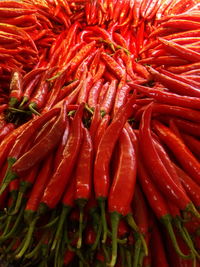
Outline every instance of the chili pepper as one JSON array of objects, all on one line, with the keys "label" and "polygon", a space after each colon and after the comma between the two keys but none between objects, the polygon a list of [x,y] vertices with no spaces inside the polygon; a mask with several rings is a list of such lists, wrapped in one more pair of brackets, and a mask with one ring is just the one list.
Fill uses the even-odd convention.
[{"label": "chili pepper", "polygon": [[173,246],[178,255],[179,255],[184,258],[189,258],[187,257],[191,255],[186,255],[181,251],[179,247],[173,230],[172,223],[171,215],[169,213],[168,207],[166,202],[162,195],[158,189],[152,181],[153,176],[150,176],[147,172],[142,162],[141,163],[141,158],[139,158],[138,163],[138,178],[149,204],[153,210],[158,219],[163,223],[167,230],[171,240],[172,240]]},{"label": "chili pepper", "polygon": [[51,154],[43,163],[43,165],[38,174],[35,182],[32,189],[25,208],[25,215],[26,222],[28,222],[30,223],[32,219],[34,214],[36,213],[39,206],[40,201],[44,191],[49,179],[52,169],[53,155]]},{"label": "chili pepper", "polygon": [[154,69],[150,67],[148,67],[148,69],[155,79],[163,84],[172,91],[174,91],[179,94],[192,96],[199,97],[200,95],[199,90],[195,87],[189,84],[187,84],[184,82],[177,80],[166,75],[160,73]]},{"label": "chili pepper", "polygon": [[132,106],[135,100],[133,96],[116,114],[113,119],[111,123],[104,133],[102,137],[97,150],[94,168],[94,185],[96,198],[98,199],[101,210],[102,222],[104,232],[103,241],[104,242],[106,241],[107,229],[106,221],[105,216],[105,199],[107,198],[108,194],[110,180],[109,177],[108,167],[111,157],[112,152],[119,136],[124,125],[132,110]]},{"label": "chili pepper", "polygon": [[185,75],[185,72],[192,70],[198,69],[200,66],[200,64],[198,63],[194,63],[190,64],[181,66],[174,67],[170,67],[166,68],[168,69],[168,71],[175,73],[184,73]]},{"label": "chili pepper", "polygon": [[137,0],[134,2],[133,11],[133,17],[134,21],[133,23],[133,27],[137,27],[139,22],[140,14],[140,10],[142,2],[138,0]]},{"label": "chili pepper", "polygon": [[100,79],[101,79],[104,73],[106,68],[105,63],[100,60],[98,67],[98,69],[96,73],[93,78],[94,83],[98,81]]},{"label": "chili pepper", "polygon": [[185,143],[194,154],[199,158],[200,156],[200,141],[196,138],[190,135],[189,135],[182,133],[181,134],[181,135]]},{"label": "chili pepper", "polygon": [[200,202],[199,187],[183,170],[179,167],[177,165],[173,164],[180,179],[186,191],[196,206],[198,207],[200,206]]},{"label": "chili pepper", "polygon": [[187,78],[187,77],[182,76],[178,75],[172,73],[167,71],[168,70],[160,69],[161,72],[166,75],[172,78],[179,80],[183,82],[191,85],[192,86],[197,88],[198,90],[199,86],[199,83]]},{"label": "chili pepper", "polygon": [[77,243],[77,248],[81,248],[82,244],[83,221],[83,216],[84,208],[90,196],[91,192],[92,164],[93,156],[93,152],[92,139],[89,131],[85,128],[84,127],[84,131],[83,142],[81,148],[79,157],[76,170],[75,173],[76,180],[75,193],[75,201],[76,201],[78,205],[80,210],[79,229],[79,237]]},{"label": "chili pepper", "polygon": [[130,89],[131,88],[127,85],[126,84],[124,85],[125,82],[124,79],[122,79],[119,84],[117,90],[114,104],[113,111],[115,113],[126,103]]},{"label": "chili pepper", "polygon": [[184,96],[173,93],[166,91],[162,91],[159,89],[141,86],[142,85],[133,84],[135,85],[129,85],[134,89],[135,89],[140,92],[150,97],[151,97],[161,103],[172,105],[176,105],[181,107],[194,108],[199,108],[199,104],[200,102],[198,97],[194,97]]},{"label": "chili pepper", "polygon": [[106,64],[117,77],[118,78],[122,79],[124,75],[125,70],[121,68],[119,64],[110,56],[107,54],[103,52],[101,53],[101,57],[105,62]]},{"label": "chili pepper", "polygon": [[94,139],[94,147],[95,155],[97,150],[97,149],[99,145],[99,143],[106,129],[107,128],[110,121],[110,117],[107,113],[102,119],[98,126]]},{"label": "chili pepper", "polygon": [[101,89],[100,93],[98,97],[98,102],[96,103],[101,104],[104,100],[104,98],[109,87],[110,83],[111,82],[107,82],[105,83],[104,83]]},{"label": "chili pepper", "polygon": [[64,256],[64,260],[63,264],[66,266],[67,266],[71,263],[75,256],[75,252],[67,249]]},{"label": "chili pepper", "polygon": [[[180,187],[174,181],[171,175],[160,159],[160,157],[156,151],[151,134],[150,127],[150,123],[152,108],[152,104],[149,104],[145,110],[143,114],[140,126],[139,135],[139,142],[146,165],[152,174],[152,178],[156,180],[157,185],[158,183],[159,188],[167,198],[171,199],[176,205],[182,209],[186,209],[195,210],[194,206],[186,196]],[[151,158],[148,157],[149,153],[151,153]],[[155,178],[159,176],[159,181]],[[144,151],[144,146],[146,148]],[[142,139],[142,144],[141,142]]]},{"label": "chili pepper", "polygon": [[15,125],[12,123],[7,123],[0,131],[0,143],[5,137],[6,136],[15,129]]},{"label": "chili pepper", "polygon": [[117,89],[117,80],[112,80],[109,86],[103,101],[101,105],[101,111],[102,109],[105,113],[109,114],[111,111],[114,104],[114,101]]},{"label": "chili pepper", "polygon": [[84,102],[85,104],[87,101],[88,95],[91,88],[93,84],[93,80],[92,76],[88,71],[87,77],[83,82],[83,84],[78,96],[77,103],[80,104]]},{"label": "chili pepper", "polygon": [[22,76],[20,72],[18,71],[14,71],[11,78],[10,89],[10,93],[9,98],[10,96],[9,106],[13,107],[14,106],[21,100],[22,94]]},{"label": "chili pepper", "polygon": [[[12,167],[12,171],[18,175],[23,173],[31,168],[41,161],[45,156],[55,148],[62,136],[66,126],[67,120],[67,107],[66,102],[64,102],[62,107],[61,112],[56,121],[53,125],[49,132],[37,143],[29,150],[25,153],[14,163]],[[38,151],[40,151],[39,155]]]},{"label": "chili pepper", "polygon": [[101,88],[102,88],[103,83],[103,79],[99,79],[99,80],[95,82],[89,92],[88,101],[87,101],[89,106],[92,108],[96,107],[97,103]]},{"label": "chili pepper", "polygon": [[153,64],[158,65],[173,66],[177,66],[184,65],[189,63],[188,61],[182,58],[175,56],[160,56],[155,58],[153,57],[145,58],[140,60],[139,63],[144,64]]},{"label": "chili pepper", "polygon": [[196,30],[194,29],[198,30],[200,26],[200,22],[193,21],[181,19],[173,19],[162,23],[161,25],[164,27],[172,27],[177,29],[181,29],[184,28],[184,30]]},{"label": "chili pepper", "polygon": [[91,122],[90,127],[89,129],[92,140],[94,140],[95,134],[98,127],[101,121],[100,105],[98,104],[97,104],[94,110],[94,111]]},{"label": "chili pepper", "polygon": [[[131,203],[133,197],[136,177],[136,158],[134,149],[131,141],[129,136],[127,132],[124,127],[121,133],[119,139],[119,164],[115,175],[112,184],[109,194],[108,201],[108,209],[111,213],[112,235],[112,256],[111,261],[109,265],[114,267],[117,259],[117,232],[119,222],[121,215],[126,215]],[[120,192],[126,188],[126,195],[124,199],[119,201],[118,197],[121,193]],[[127,180],[123,180],[124,174],[124,170],[126,173]]]},{"label": "chili pepper", "polygon": [[184,59],[189,60],[187,61],[198,62],[200,59],[200,54],[192,50],[178,44],[174,42],[166,40],[160,37],[158,39],[164,46],[169,52],[171,52],[176,55],[179,56]]},{"label": "chili pepper", "polygon": [[152,239],[151,237],[152,243],[152,250],[153,256],[152,254],[153,262],[156,267],[161,266],[165,267],[169,267],[169,266],[166,255],[164,245],[163,247],[163,242],[161,234],[158,228],[157,224],[155,224],[152,230]]},{"label": "chili pepper", "polygon": [[180,138],[177,137],[170,129],[159,122],[158,121],[154,121],[153,123],[155,131],[156,131],[158,135],[164,143],[168,144],[167,145],[172,151],[185,170],[191,175],[198,184],[200,184],[199,177],[200,169],[200,165],[197,159],[195,158],[187,147]]},{"label": "chili pepper", "polygon": [[[57,204],[62,196],[65,189],[67,185],[73,168],[77,158],[80,147],[82,136],[81,122],[83,110],[83,104],[81,104],[77,110],[71,126],[71,131],[66,145],[63,151],[63,157],[58,167],[55,171],[48,184],[43,195],[42,200],[41,202],[46,206],[50,208],[54,208]],[[55,184],[57,189],[55,193]],[[41,210],[43,207],[42,205]]]}]

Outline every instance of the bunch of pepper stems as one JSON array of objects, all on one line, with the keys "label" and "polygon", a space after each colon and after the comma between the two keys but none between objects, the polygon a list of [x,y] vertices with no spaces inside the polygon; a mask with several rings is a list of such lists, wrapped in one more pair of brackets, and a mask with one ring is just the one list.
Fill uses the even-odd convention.
[{"label": "bunch of pepper stems", "polygon": [[200,266],[200,88],[200,3],[196,0],[140,0],[40,1],[17,1],[9,0],[0,2],[0,157],[0,257],[2,261],[20,266],[98,266],[121,267]]}]

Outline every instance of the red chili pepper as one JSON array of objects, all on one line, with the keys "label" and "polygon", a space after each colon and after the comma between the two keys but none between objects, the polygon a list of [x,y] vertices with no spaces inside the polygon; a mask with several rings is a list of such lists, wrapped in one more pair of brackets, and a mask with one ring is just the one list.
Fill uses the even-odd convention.
[{"label": "red chili pepper", "polygon": [[46,186],[50,178],[50,176],[52,169],[53,155],[51,154],[43,163],[43,165],[40,170],[37,176],[37,178],[34,184],[27,202],[25,209],[25,215],[26,221],[30,223],[32,219],[33,213],[34,215],[37,211],[39,206],[40,201]]},{"label": "red chili pepper", "polygon": [[154,128],[158,135],[164,143],[166,143],[168,147],[172,150],[176,157],[183,167],[191,176],[199,185],[200,183],[200,179],[199,181],[200,175],[200,165],[197,159],[195,158],[187,147],[180,138],[173,133],[170,129],[159,122],[158,121],[154,121],[153,126],[154,124]]},{"label": "red chili pepper", "polygon": [[101,79],[105,71],[106,67],[104,62],[100,60],[97,71],[93,78],[94,83],[98,81],[100,79]]},{"label": "red chili pepper", "polygon": [[22,94],[22,76],[20,72],[18,71],[14,71],[11,78],[10,89],[10,93],[9,98],[10,96],[9,106],[13,107],[14,106],[21,100]]},{"label": "red chili pepper", "polygon": [[184,96],[173,93],[166,91],[161,91],[160,89],[154,88],[146,87],[139,85],[135,84],[133,85],[129,85],[134,89],[146,95],[147,96],[151,97],[161,103],[172,105],[177,105],[177,106],[197,109],[200,108],[200,100],[198,97],[194,97]]},{"label": "red chili pepper", "polygon": [[88,98],[89,92],[93,84],[93,80],[92,76],[88,71],[87,77],[83,82],[83,84],[78,96],[77,103],[80,104],[84,102],[85,103],[86,103]]},{"label": "red chili pepper", "polygon": [[[151,172],[153,180],[154,178],[159,188],[167,198],[171,199],[176,205],[182,209],[195,209],[190,201],[185,195],[181,188],[175,182],[165,166],[162,162],[157,152],[151,135],[150,124],[152,109],[152,104],[148,105],[143,114],[142,119],[140,124],[139,137],[140,145],[145,162],[145,164]],[[155,178],[159,176],[159,179]]]},{"label": "red chili pepper", "polygon": [[178,80],[167,75],[159,73],[159,72],[154,69],[150,67],[148,67],[148,69],[155,79],[163,84],[172,91],[179,94],[192,96],[199,97],[200,95],[200,94],[199,90],[195,87],[191,85],[184,82]]},{"label": "red chili pepper", "polygon": [[97,103],[101,105],[104,100],[105,96],[110,84],[110,82],[105,82],[107,83],[104,83],[102,87],[98,98],[98,102]]},{"label": "red chili pepper", "polygon": [[158,228],[157,224],[154,224],[154,226],[152,230],[152,239],[151,237],[152,242],[151,245],[152,243],[151,249],[152,247],[152,255],[153,263],[155,266],[156,267],[162,266],[164,267],[168,267],[170,266],[168,262],[167,257],[163,243],[164,243],[160,232]]},{"label": "red chili pepper", "polygon": [[200,124],[198,123],[188,121],[179,119],[177,118],[173,118],[174,123],[175,123],[180,130],[188,134],[194,136],[198,136],[196,137],[200,136]]},{"label": "red chili pepper", "polygon": [[95,135],[96,131],[101,121],[100,105],[98,104],[97,104],[94,110],[94,111],[91,122],[90,127],[89,129],[92,140],[93,142]]},{"label": "red chili pepper", "polygon": [[182,133],[181,132],[181,137],[182,137],[185,143],[195,156],[196,155],[199,159],[200,157],[200,141],[196,138],[190,135],[189,135]]},{"label": "red chili pepper", "polygon": [[[73,122],[71,126],[71,132],[70,132],[68,140],[63,152],[63,157],[58,167],[51,178],[46,188],[43,196],[41,202],[46,206],[50,208],[54,208],[62,197],[62,196],[67,185],[68,184],[71,173],[77,158],[80,147],[82,136],[81,122],[83,110],[83,105],[81,104],[76,112]],[[55,192],[55,185],[57,189]]]},{"label": "red chili pepper", "polygon": [[87,100],[89,107],[93,108],[96,107],[98,99],[103,83],[103,79],[99,79],[101,80],[96,81],[93,85],[89,92],[88,101]]},{"label": "red chili pepper", "polygon": [[76,255],[75,252],[67,249],[64,256],[64,263],[63,261],[64,266],[67,266],[71,263],[75,256]]},{"label": "red chili pepper", "polygon": [[77,243],[77,248],[81,248],[82,244],[83,221],[83,216],[84,208],[86,204],[90,197],[91,193],[92,164],[93,156],[93,149],[92,140],[89,131],[85,128],[84,127],[84,131],[83,142],[81,148],[79,157],[75,173],[76,182],[75,189],[75,201],[76,201],[78,205],[80,210],[79,227],[79,237]]},{"label": "red chili pepper", "polygon": [[176,19],[171,19],[171,20],[164,22],[161,24],[163,27],[170,27],[178,29],[183,29],[183,27],[185,31],[188,30],[199,30],[200,24],[200,22],[192,21],[192,20]]},{"label": "red chili pepper", "polygon": [[120,65],[110,56],[104,52],[101,53],[101,57],[105,62],[106,64],[117,77],[118,78],[122,79],[124,75],[125,71],[126,70],[122,69]]},{"label": "red chili pepper", "polygon": [[144,64],[153,64],[158,65],[173,66],[177,66],[184,65],[189,63],[188,61],[182,58],[175,56],[160,56],[155,58],[153,57],[145,58],[140,60],[139,63]]},{"label": "red chili pepper", "polygon": [[[116,171],[112,184],[109,194],[108,201],[108,209],[111,214],[112,236],[112,256],[110,266],[115,266],[117,259],[117,238],[118,226],[120,219],[121,215],[125,216],[128,212],[133,197],[136,178],[136,157],[134,149],[130,138],[127,132],[124,127],[121,133],[119,139],[119,164]],[[126,195],[124,195],[123,199],[119,199],[118,197],[125,188],[126,192]],[[124,179],[125,172],[127,179]]]},{"label": "red chili pepper", "polygon": [[103,102],[101,104],[101,111],[102,109],[105,113],[109,114],[111,111],[114,104],[114,100],[116,95],[117,87],[117,80],[112,80],[105,95]]},{"label": "red chili pepper", "polygon": [[190,64],[181,66],[173,67],[174,66],[166,68],[169,70],[167,71],[170,71],[174,73],[182,73],[186,74],[184,73],[191,70],[194,70],[200,68],[200,63],[194,63]]},{"label": "red chili pepper", "polygon": [[116,114],[113,119],[112,122],[106,130],[100,141],[96,155],[94,170],[94,185],[96,197],[99,201],[101,209],[102,221],[104,229],[104,237],[104,243],[106,239],[107,229],[105,215],[105,200],[107,197],[110,184],[109,171],[109,164],[113,150],[118,138],[127,119],[132,111],[132,106],[135,100],[133,96]]},{"label": "red chili pepper", "polygon": [[15,125],[12,123],[7,123],[7,124],[3,126],[3,127],[0,131],[0,143],[5,137],[6,136],[15,129]]}]

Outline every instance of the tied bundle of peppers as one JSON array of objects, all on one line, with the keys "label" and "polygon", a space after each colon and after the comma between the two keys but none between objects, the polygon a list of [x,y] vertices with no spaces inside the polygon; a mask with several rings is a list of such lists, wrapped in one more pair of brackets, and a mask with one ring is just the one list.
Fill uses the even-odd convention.
[{"label": "tied bundle of peppers", "polygon": [[15,1],[0,1],[0,223],[0,261],[19,266],[81,266],[108,267],[185,266],[199,267],[200,263],[200,68],[200,6],[198,0],[124,0],[97,0],[93,1],[69,0]]}]

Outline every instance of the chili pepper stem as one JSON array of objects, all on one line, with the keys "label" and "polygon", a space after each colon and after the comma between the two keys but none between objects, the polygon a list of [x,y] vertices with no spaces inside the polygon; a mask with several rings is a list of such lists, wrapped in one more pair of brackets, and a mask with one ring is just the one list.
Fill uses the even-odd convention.
[{"label": "chili pepper stem", "polygon": [[25,192],[20,192],[19,190],[18,195],[15,207],[13,212],[9,213],[8,211],[8,215],[11,216],[12,216],[17,214],[19,210],[23,199],[24,193]]},{"label": "chili pepper stem", "polygon": [[14,97],[13,97],[11,98],[10,98],[9,102],[9,106],[12,107],[13,107],[18,103],[18,99]]},{"label": "chili pepper stem", "polygon": [[101,212],[101,217],[103,229],[103,236],[102,243],[106,243],[107,237],[107,231],[108,231],[106,218],[105,209],[105,199],[103,198],[101,198],[98,200]]},{"label": "chili pepper stem", "polygon": [[35,109],[36,107],[34,103],[30,103],[32,104],[29,104],[29,108],[32,113],[40,116],[41,114]]},{"label": "chili pepper stem", "polygon": [[86,200],[80,200],[79,199],[78,204],[80,210],[79,223],[79,237],[77,243],[77,249],[80,249],[82,245],[82,241],[83,225],[83,220],[84,208],[86,204]]},{"label": "chili pepper stem", "polygon": [[120,214],[116,212],[112,212],[111,214],[111,218],[112,234],[112,254],[110,263],[107,265],[110,267],[114,267],[116,263],[117,259],[117,249],[118,245],[117,240],[118,227],[120,220],[121,215]]},{"label": "chili pepper stem", "polygon": [[19,106],[19,108],[23,107],[24,104],[28,102],[29,98],[28,100],[28,97],[24,96]]},{"label": "chili pepper stem", "polygon": [[140,255],[142,242],[141,243],[141,239],[138,238],[135,243],[134,256],[134,258],[133,267],[137,267],[139,262]]},{"label": "chili pepper stem", "polygon": [[38,242],[37,246],[35,246],[33,250],[29,253],[25,255],[25,258],[30,259],[34,257],[40,249],[42,245],[43,239],[42,239]]},{"label": "chili pepper stem", "polygon": [[0,195],[3,193],[11,181],[15,179],[16,177],[17,179],[17,175],[14,173],[10,171],[9,170],[5,177],[1,185],[0,191]]},{"label": "chili pepper stem", "polygon": [[51,251],[55,250],[56,246],[62,235],[63,226],[66,220],[66,218],[69,213],[71,209],[71,207],[67,206],[63,206],[61,214],[58,222],[58,226],[56,232],[53,242],[52,246],[51,247]]},{"label": "chili pepper stem", "polygon": [[189,203],[186,208],[185,211],[191,212],[191,213],[199,219],[200,219],[200,214],[195,207],[193,203]]},{"label": "chili pepper stem", "polygon": [[148,254],[148,248],[146,242],[142,233],[139,233],[139,231],[138,227],[135,222],[133,216],[130,214],[128,214],[126,218],[127,218],[127,221],[129,225],[134,231],[138,233],[138,235],[141,240],[143,247],[145,255],[146,257]]},{"label": "chili pepper stem", "polygon": [[26,238],[23,246],[19,252],[15,257],[16,259],[20,259],[24,254],[29,247],[29,246],[31,242],[32,237],[35,227],[36,223],[38,219],[38,217],[35,217],[35,218],[31,223],[29,227],[28,232],[26,236]]},{"label": "chili pepper stem", "polygon": [[127,248],[126,251],[126,257],[127,267],[132,267],[132,260],[131,253]]},{"label": "chili pepper stem", "polygon": [[166,215],[164,216],[163,216],[161,220],[164,225],[166,228],[172,241],[172,243],[174,247],[175,250],[179,256],[185,259],[187,259],[191,258],[191,254],[187,255],[183,254],[179,247],[178,243],[177,242],[175,234],[172,226],[171,219],[170,215]]},{"label": "chili pepper stem", "polygon": [[102,225],[100,221],[99,225],[98,230],[97,232],[95,241],[91,248],[91,251],[95,251],[97,247],[98,246],[102,231]]},{"label": "chili pepper stem", "polygon": [[55,224],[56,224],[59,219],[59,216],[56,217],[51,221],[45,225],[38,228],[39,229],[43,229],[43,230],[51,227]]}]

